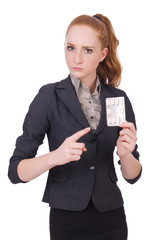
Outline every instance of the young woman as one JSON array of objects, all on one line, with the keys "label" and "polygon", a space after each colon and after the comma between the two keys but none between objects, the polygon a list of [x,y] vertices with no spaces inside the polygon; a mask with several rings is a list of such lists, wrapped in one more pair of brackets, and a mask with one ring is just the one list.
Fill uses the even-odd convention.
[{"label": "young woman", "polygon": [[[10,180],[14,183],[27,182],[32,180],[48,170],[49,174],[43,198],[43,201],[49,203],[50,207],[50,235],[52,240],[85,240],[127,240],[127,225],[124,211],[122,195],[116,183],[117,181],[113,160],[113,155],[114,149],[117,145],[117,153],[120,159],[121,169],[124,178],[130,183],[135,183],[139,178],[141,174],[141,166],[137,149],[136,127],[134,113],[130,102],[125,92],[117,88],[120,82],[121,74],[121,67],[117,55],[117,47],[119,43],[116,37],[109,19],[101,14],[93,16],[82,15],[76,18],[71,22],[66,32],[65,47],[65,54],[66,60],[70,73],[68,77],[64,80],[43,86],[31,104],[25,119],[23,128],[24,132],[17,140],[15,149],[13,155],[10,160],[9,173]],[[109,127],[107,124],[105,99],[112,97],[121,97],[125,97],[126,117],[127,121],[116,127]],[[47,134],[49,144],[50,152],[40,157],[35,157],[39,145],[42,144],[45,134]]]}]

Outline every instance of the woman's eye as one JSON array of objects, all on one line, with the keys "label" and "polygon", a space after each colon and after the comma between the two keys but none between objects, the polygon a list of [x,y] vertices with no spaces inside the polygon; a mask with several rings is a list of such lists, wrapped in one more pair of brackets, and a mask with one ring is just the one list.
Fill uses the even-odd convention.
[{"label": "woman's eye", "polygon": [[92,53],[94,51],[91,49],[85,49],[85,52],[88,53]]},{"label": "woman's eye", "polygon": [[74,48],[72,46],[68,46],[67,49],[68,51],[72,51]]}]

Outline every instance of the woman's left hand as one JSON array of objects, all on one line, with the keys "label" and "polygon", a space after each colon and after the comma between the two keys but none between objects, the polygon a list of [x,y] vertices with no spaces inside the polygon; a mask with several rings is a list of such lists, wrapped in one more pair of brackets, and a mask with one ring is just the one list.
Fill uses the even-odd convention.
[{"label": "woman's left hand", "polygon": [[123,122],[119,127],[123,128],[119,133],[119,137],[117,141],[117,152],[119,157],[125,157],[131,153],[134,149],[136,144],[137,138],[136,134],[136,130],[134,124],[130,122]]}]

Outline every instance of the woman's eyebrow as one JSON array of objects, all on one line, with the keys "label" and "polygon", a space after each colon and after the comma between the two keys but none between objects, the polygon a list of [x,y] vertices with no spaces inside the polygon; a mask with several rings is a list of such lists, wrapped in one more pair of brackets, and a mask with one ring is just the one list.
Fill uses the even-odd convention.
[{"label": "woman's eyebrow", "polygon": [[[82,46],[82,48],[96,48],[94,46],[90,46],[86,45],[88,46]],[[75,44],[68,42],[65,43],[68,45],[75,46]]]}]

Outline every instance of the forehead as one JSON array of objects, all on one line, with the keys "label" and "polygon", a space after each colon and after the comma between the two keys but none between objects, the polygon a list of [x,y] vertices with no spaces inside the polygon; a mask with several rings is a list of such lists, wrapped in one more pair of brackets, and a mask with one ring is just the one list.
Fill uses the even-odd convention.
[{"label": "forehead", "polygon": [[88,26],[82,25],[73,25],[75,26],[71,26],[66,36],[66,43],[68,42],[73,44],[84,45],[84,46],[88,45],[96,45],[100,43],[97,32],[92,28]]}]

